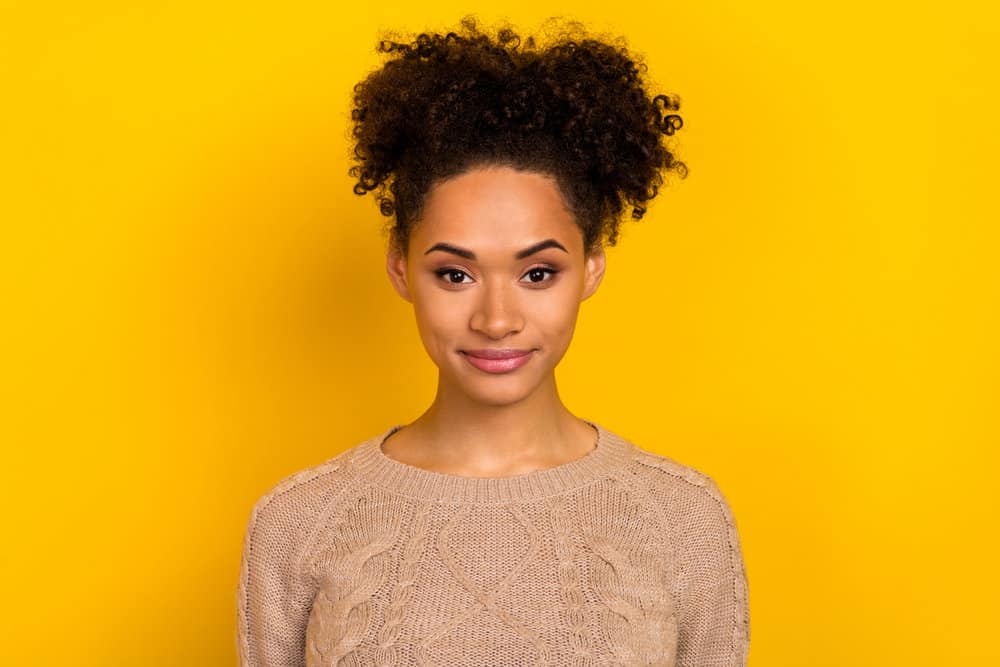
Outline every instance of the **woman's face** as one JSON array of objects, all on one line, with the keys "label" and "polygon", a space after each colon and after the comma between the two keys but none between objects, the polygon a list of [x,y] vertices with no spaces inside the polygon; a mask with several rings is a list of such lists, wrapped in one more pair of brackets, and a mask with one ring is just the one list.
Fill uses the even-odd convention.
[{"label": "woman's face", "polygon": [[[393,248],[387,256],[387,270],[397,292],[413,304],[422,344],[440,371],[439,393],[458,391],[477,402],[500,406],[520,401],[548,383],[554,391],[554,369],[569,347],[581,302],[595,292],[604,273],[605,255],[600,248],[585,257],[582,231],[566,209],[556,182],[546,175],[503,167],[477,168],[434,186],[427,195],[420,220],[411,231],[408,257]],[[468,353],[481,349],[531,351],[515,368],[491,368]]]}]

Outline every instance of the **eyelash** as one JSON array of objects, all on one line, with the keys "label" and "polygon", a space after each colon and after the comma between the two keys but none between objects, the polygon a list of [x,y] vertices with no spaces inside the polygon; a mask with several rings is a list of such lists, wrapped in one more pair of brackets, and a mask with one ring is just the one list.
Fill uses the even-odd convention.
[{"label": "eyelash", "polygon": [[[535,285],[543,285],[549,282],[553,282],[554,276],[560,272],[560,270],[547,267],[538,266],[540,267],[534,267],[528,270],[525,275],[529,274],[536,271],[542,271],[550,273],[553,277],[545,280],[534,282],[528,282]],[[460,273],[464,275],[470,275],[463,270],[455,268],[441,268],[433,272],[441,278],[447,275],[456,273]],[[455,283],[445,280],[448,285],[459,285],[464,283]]]}]

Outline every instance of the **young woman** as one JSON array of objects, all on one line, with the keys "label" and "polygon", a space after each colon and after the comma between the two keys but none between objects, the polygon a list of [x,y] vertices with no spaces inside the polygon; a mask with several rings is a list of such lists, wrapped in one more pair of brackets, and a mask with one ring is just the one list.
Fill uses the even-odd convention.
[{"label": "young woman", "polygon": [[685,171],[663,141],[681,125],[676,98],[646,92],[640,63],[622,46],[568,32],[543,48],[507,29],[487,35],[469,18],[456,33],[419,35],[413,42],[382,41],[387,62],[355,87],[356,193],[374,192],[391,224],[386,268],[394,289],[413,306],[421,341],[439,371],[437,395],[423,414],[277,483],[255,504],[247,526],[238,592],[238,649],[241,667],[368,665],[649,665],[677,667],[745,666],[749,649],[748,582],[733,514],[718,487],[707,474],[637,446],[598,423],[574,416],[560,400],[553,371],[569,347],[581,302],[597,291],[605,269],[604,240],[614,246],[620,219],[627,208],[637,220],[669,171]]}]

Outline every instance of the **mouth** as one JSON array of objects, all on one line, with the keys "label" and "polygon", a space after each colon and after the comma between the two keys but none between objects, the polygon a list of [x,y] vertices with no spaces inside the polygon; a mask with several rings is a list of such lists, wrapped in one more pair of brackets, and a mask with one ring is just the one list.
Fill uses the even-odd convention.
[{"label": "mouth", "polygon": [[497,360],[510,359],[527,355],[533,350],[529,349],[499,349],[488,348],[484,349],[461,350],[464,354],[483,359]]},{"label": "mouth", "polygon": [[472,365],[480,370],[491,373],[506,373],[521,367],[531,359],[534,349],[479,349],[477,350],[460,350],[462,354]]}]

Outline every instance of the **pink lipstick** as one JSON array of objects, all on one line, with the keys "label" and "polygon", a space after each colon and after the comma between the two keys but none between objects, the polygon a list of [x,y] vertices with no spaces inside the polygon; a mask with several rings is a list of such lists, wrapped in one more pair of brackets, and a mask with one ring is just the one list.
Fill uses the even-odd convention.
[{"label": "pink lipstick", "polygon": [[525,364],[531,357],[533,350],[503,349],[479,349],[475,350],[465,350],[461,351],[473,366],[486,372],[493,373],[504,373],[509,372]]}]

